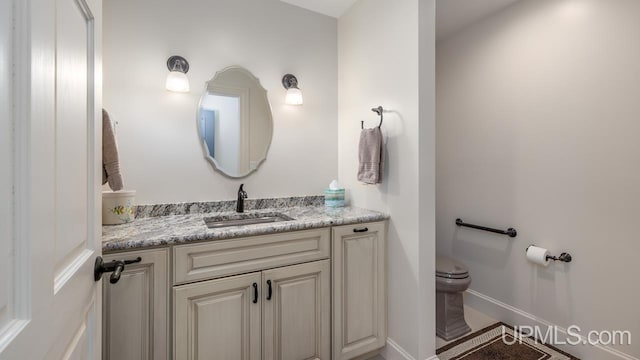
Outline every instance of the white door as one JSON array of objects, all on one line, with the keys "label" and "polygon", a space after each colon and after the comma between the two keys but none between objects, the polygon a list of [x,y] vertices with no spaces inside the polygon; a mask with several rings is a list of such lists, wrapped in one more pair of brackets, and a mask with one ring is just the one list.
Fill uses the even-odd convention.
[{"label": "white door", "polygon": [[101,254],[100,202],[101,140],[101,59],[100,54],[101,0],[1,0],[0,5],[0,49],[0,140],[1,144],[0,167],[0,222],[0,359],[98,359],[100,355],[100,328],[101,298],[100,288],[93,278],[94,259]]}]

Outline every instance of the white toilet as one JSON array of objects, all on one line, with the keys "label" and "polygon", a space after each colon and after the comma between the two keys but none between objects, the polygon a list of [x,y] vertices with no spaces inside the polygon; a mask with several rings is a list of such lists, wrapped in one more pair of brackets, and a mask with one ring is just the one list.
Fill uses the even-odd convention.
[{"label": "white toilet", "polygon": [[468,268],[464,265],[450,258],[437,256],[436,261],[436,335],[447,341],[455,339],[471,331],[464,317],[463,292],[469,287],[471,280]]}]

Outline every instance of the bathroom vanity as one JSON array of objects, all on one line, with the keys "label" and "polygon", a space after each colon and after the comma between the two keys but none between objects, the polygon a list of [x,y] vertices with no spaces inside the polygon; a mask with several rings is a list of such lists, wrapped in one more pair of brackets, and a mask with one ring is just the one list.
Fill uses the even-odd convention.
[{"label": "bathroom vanity", "polygon": [[[202,213],[140,218],[133,223],[103,228],[105,261],[141,258],[141,262],[127,265],[118,282],[112,285],[105,274],[103,285],[103,359],[292,359],[352,359],[375,351],[386,344],[386,247],[387,215],[376,212],[352,208],[330,211],[318,206],[279,208],[278,213],[292,219],[268,223],[207,228],[204,220],[213,218],[211,213]],[[214,213],[217,219],[233,219],[234,212]],[[248,216],[272,214],[272,210],[250,210]]]}]

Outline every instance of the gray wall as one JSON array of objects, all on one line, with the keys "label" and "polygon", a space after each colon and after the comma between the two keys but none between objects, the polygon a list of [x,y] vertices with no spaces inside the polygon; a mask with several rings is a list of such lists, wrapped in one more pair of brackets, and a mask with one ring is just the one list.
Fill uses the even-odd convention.
[{"label": "gray wall", "polygon": [[[438,43],[437,50],[437,250],[467,264],[471,270],[473,294],[466,300],[499,317],[520,320],[529,315],[538,323],[545,321],[562,326],[579,325],[585,335],[588,330],[630,330],[635,336],[633,345],[612,347],[635,357],[640,356],[640,318],[637,256],[640,252],[637,227],[640,210],[640,100],[640,2],[633,0],[598,1],[592,0],[530,0],[520,2]],[[555,255],[568,250],[576,259],[570,265],[554,264],[548,268],[535,267],[525,259],[525,248],[531,244],[549,248]],[[514,239],[455,227],[456,216],[472,222],[504,228],[514,225],[520,234]],[[588,359],[609,359],[612,355],[592,349],[575,349],[573,353],[589,354]]]},{"label": "gray wall", "polygon": [[[104,105],[119,123],[117,131],[126,188],[137,190],[137,203],[150,203],[233,199],[238,186],[243,181],[251,198],[319,194],[337,174],[337,19],[313,13],[275,0],[187,0],[178,2],[167,0],[109,0],[104,2]],[[239,65],[251,71],[268,91],[274,118],[274,136],[267,159],[257,172],[242,180],[232,180],[213,170],[205,158],[197,133],[196,110],[207,81],[219,70],[232,65]],[[184,56],[190,63],[189,77],[192,91],[187,94],[169,93],[163,87],[168,71],[165,64],[168,57],[175,54]],[[281,84],[281,77],[289,71],[298,77],[305,101],[301,108],[284,105],[285,91]]]},{"label": "gray wall", "polygon": [[[385,357],[389,359],[407,358],[426,359],[435,354],[435,327],[433,317],[435,306],[434,279],[435,215],[434,164],[435,160],[434,77],[433,59],[434,55],[434,0],[416,0],[388,1],[384,0],[360,0],[338,21],[339,65],[339,179],[346,189],[350,203],[356,206],[380,210],[391,214],[388,242],[388,342]],[[365,127],[376,127],[380,119],[370,109],[381,105],[385,108],[382,130],[386,141],[386,165],[382,185],[363,185],[357,181],[358,147],[361,120],[365,120]]]}]

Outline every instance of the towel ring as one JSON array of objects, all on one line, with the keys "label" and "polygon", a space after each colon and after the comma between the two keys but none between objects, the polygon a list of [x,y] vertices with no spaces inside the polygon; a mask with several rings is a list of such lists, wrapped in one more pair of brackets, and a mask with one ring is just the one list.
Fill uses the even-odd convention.
[{"label": "towel ring", "polygon": [[[377,108],[372,108],[371,110],[376,113],[380,116],[380,122],[378,128],[382,128],[381,127],[383,123],[383,112],[384,110],[382,106],[378,106]],[[361,129],[364,129],[364,121],[361,121]]]}]

